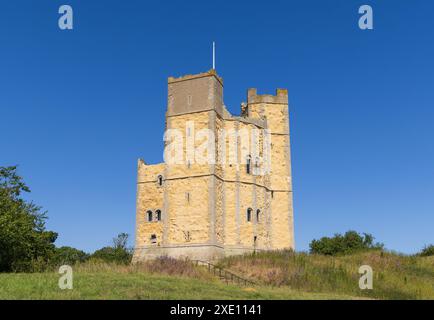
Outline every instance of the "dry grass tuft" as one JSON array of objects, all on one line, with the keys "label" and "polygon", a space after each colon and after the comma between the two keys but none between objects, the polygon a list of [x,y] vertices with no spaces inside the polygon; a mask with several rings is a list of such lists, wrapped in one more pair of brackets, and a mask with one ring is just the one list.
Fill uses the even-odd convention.
[{"label": "dry grass tuft", "polygon": [[[220,266],[236,273],[241,274],[262,285],[282,287],[289,287],[294,290],[298,290],[308,292],[345,294],[384,299],[434,299],[434,257],[407,256],[385,251],[373,251],[361,252],[350,255],[340,256],[329,256],[301,253],[295,253],[291,251],[270,251],[225,258],[220,262]],[[368,265],[372,267],[374,272],[374,290],[360,290],[358,284],[360,276],[358,270],[361,265]]]},{"label": "dry grass tuft", "polygon": [[105,272],[124,273],[137,273],[160,274],[206,280],[216,279],[203,269],[194,265],[188,260],[181,260],[164,256],[156,259],[129,265],[125,265],[113,263],[109,263],[98,260],[90,260],[84,263],[78,264],[74,266],[74,271],[85,273],[101,273]]}]

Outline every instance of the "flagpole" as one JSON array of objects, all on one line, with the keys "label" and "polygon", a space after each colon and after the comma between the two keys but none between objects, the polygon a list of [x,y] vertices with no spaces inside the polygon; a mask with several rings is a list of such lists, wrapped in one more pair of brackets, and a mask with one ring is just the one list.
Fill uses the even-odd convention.
[{"label": "flagpole", "polygon": [[215,70],[215,43],[213,40],[213,61],[212,59],[213,66],[213,70]]}]

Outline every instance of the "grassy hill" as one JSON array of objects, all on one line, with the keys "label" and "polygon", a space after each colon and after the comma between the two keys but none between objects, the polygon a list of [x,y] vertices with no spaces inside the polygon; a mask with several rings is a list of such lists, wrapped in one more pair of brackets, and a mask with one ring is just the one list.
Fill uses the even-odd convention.
[{"label": "grassy hill", "polygon": [[[332,292],[336,294],[341,294],[379,299],[434,299],[434,256],[429,257],[407,256],[377,250],[336,257],[301,253],[293,253],[288,251],[278,252],[266,252],[248,255],[226,258],[219,263],[222,267],[227,268],[252,279],[256,279],[257,284],[280,287],[288,287],[296,291],[321,293]],[[370,265],[373,270],[373,290],[360,290],[358,284],[360,276],[357,271],[361,265]]]},{"label": "grassy hill", "polygon": [[75,275],[73,290],[60,290],[57,285],[58,277],[55,273],[39,274],[6,274],[0,275],[0,299],[156,299],[228,299],[232,300],[240,299],[352,299],[350,296],[327,294],[319,294],[296,292],[287,288],[270,288],[266,287],[244,288],[232,285],[227,285],[216,280],[211,281],[182,277],[140,273],[136,272],[124,273],[114,270],[110,272],[96,273],[79,273]]},{"label": "grassy hill", "polygon": [[[74,288],[70,290],[59,290],[58,285],[59,276],[55,271],[42,273],[24,274],[0,274],[0,299],[346,299],[369,298],[392,299],[434,299],[434,257],[423,258],[402,256],[389,253],[372,252],[340,257],[329,257],[287,252],[268,252],[227,258],[218,263],[227,269],[256,281],[259,286],[245,287],[225,284],[207,272],[206,267],[194,266],[189,262],[170,259],[162,259],[137,266],[124,266],[93,262],[74,266]],[[358,288],[358,267],[363,264],[369,264],[374,270],[374,289],[363,291]]]}]

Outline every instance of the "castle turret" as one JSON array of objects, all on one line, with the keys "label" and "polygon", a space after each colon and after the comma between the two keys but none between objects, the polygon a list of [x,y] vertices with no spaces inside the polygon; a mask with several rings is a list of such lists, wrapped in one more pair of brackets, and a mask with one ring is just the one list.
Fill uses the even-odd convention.
[{"label": "castle turret", "polygon": [[257,90],[253,88],[248,90],[248,102],[247,106],[250,117],[262,119],[266,122],[271,135],[271,161],[270,188],[272,191],[272,243],[274,248],[294,248],[293,212],[292,181],[290,145],[289,113],[288,108],[288,91],[285,89],[277,89],[275,95],[258,95]]}]

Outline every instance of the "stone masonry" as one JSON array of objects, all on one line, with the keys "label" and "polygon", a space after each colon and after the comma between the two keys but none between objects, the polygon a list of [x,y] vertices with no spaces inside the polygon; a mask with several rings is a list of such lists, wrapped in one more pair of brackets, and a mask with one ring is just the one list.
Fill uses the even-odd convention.
[{"label": "stone masonry", "polygon": [[[288,100],[287,89],[276,89],[276,95],[258,95],[255,89],[248,89],[247,103],[241,104],[241,116],[233,116],[227,111],[223,101],[223,81],[213,70],[203,73],[168,79],[168,103],[166,115],[166,129],[178,129],[184,141],[202,129],[208,129],[215,134],[215,157],[226,160],[231,156],[242,157],[241,143],[238,138],[231,143],[228,138],[218,133],[222,132],[259,129],[259,133],[268,130],[271,140],[269,156],[271,169],[267,174],[255,174],[251,168],[262,164],[254,158],[248,163],[234,164],[229,161],[217,161],[213,163],[197,163],[188,153],[184,142],[182,149],[184,163],[164,163],[149,165],[142,160],[138,160],[136,231],[134,262],[165,255],[211,261],[227,255],[240,254],[257,250],[294,249],[294,238]],[[259,156],[264,156],[265,134],[259,134]],[[224,152],[216,148],[219,144],[227,147]],[[203,141],[194,142],[197,148]]]}]

